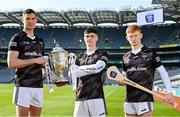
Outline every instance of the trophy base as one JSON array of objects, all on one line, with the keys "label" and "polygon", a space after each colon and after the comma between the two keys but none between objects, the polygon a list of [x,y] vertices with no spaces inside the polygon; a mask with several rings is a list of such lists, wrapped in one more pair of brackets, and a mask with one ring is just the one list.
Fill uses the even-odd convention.
[{"label": "trophy base", "polygon": [[54,83],[56,84],[57,83],[68,83],[70,81],[66,80],[58,80]]},{"label": "trophy base", "polygon": [[55,83],[57,87],[61,87],[68,83],[70,81],[66,80],[57,80]]}]

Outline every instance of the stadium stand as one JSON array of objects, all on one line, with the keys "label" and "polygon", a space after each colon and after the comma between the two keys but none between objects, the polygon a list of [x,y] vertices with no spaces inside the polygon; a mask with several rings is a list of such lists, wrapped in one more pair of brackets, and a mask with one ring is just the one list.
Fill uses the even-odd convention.
[{"label": "stadium stand", "polygon": [[[161,57],[163,63],[168,70],[171,77],[172,78],[178,75],[180,64],[180,26],[179,22],[180,12],[179,10],[180,6],[174,3],[169,3],[167,4],[160,0],[153,0],[153,4],[163,3],[160,7],[132,9],[121,9],[118,11],[106,9],[104,10],[95,10],[91,11],[81,10],[57,11],[41,11],[37,12],[38,16],[38,23],[43,26],[37,26],[35,31],[38,35],[44,39],[46,47],[46,54],[51,51],[54,46],[61,46],[69,52],[77,53],[85,49],[85,46],[83,40],[83,32],[85,28],[90,26],[81,25],[76,27],[75,24],[81,23],[92,24],[90,25],[96,27],[99,33],[99,38],[98,47],[103,50],[108,52],[109,56],[109,61],[108,66],[113,65],[117,65],[121,70],[121,59],[124,53],[128,51],[130,46],[129,45],[125,38],[125,30],[128,23],[136,22],[136,13],[142,11],[146,11],[163,7],[164,15],[164,22],[169,20],[175,22],[171,24],[161,24],[142,26],[142,30],[144,35],[143,41],[142,39],[143,44],[155,49]],[[8,43],[12,35],[21,30],[22,24],[20,18],[22,11],[18,11],[0,12],[0,83],[8,82],[13,76],[13,72],[8,69],[6,60]],[[14,23],[20,26],[2,26],[7,23]],[[104,23],[116,24],[115,26],[113,25],[99,26]],[[105,84],[112,84],[115,82],[109,81],[105,81]],[[55,23],[63,24],[65,25],[51,25]],[[159,81],[159,77],[157,74],[155,80]],[[177,78],[179,81],[180,77]]]},{"label": "stadium stand", "polygon": [[[175,25],[171,25],[171,26],[146,26],[142,28],[142,30],[144,34],[143,43],[148,46],[152,48],[155,48],[160,56],[165,67],[170,67],[169,69],[174,66],[179,67],[180,65],[180,55],[179,46],[175,47],[172,47],[160,48],[160,45],[164,45],[169,40],[171,40],[171,43],[176,44],[178,45],[177,40],[173,39],[170,39],[170,37],[175,37],[173,34],[177,35],[177,33],[173,33],[178,31],[178,29]],[[48,52],[52,50],[52,49],[55,45],[59,45],[67,50],[67,51],[76,53],[83,50],[84,48],[83,36],[83,32],[84,28],[78,28],[74,27],[68,28],[57,28],[47,27],[45,28],[37,28],[35,31],[38,35],[44,39],[46,47],[46,54],[48,54]],[[127,46],[128,46],[128,44],[125,38],[125,27],[121,28],[111,27],[105,28],[101,27],[97,27],[99,34],[99,38],[98,47],[103,50],[108,52],[110,60],[108,65],[117,65],[121,68],[121,59],[124,53],[128,51],[130,49],[120,49],[120,47]],[[1,51],[0,55],[1,59],[1,66],[7,66],[6,64],[7,48],[8,43],[12,35],[20,30],[19,28],[7,28],[1,27],[0,30],[2,30],[0,35],[1,41]],[[155,36],[158,41],[158,43],[153,41],[153,40]],[[154,30],[158,28],[158,30],[155,35]],[[0,82],[4,82],[5,81],[1,79]],[[2,76],[1,74],[1,77],[5,77],[4,75]],[[164,34],[164,33],[169,33],[165,35]],[[162,36],[157,36],[159,35],[164,35]]]}]

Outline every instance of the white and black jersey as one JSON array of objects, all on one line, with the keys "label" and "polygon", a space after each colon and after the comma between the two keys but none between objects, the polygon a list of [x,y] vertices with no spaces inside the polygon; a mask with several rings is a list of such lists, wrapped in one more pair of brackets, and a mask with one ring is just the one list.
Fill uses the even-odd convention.
[{"label": "white and black jersey", "polygon": [[[154,78],[155,70],[157,67],[161,66],[161,62],[159,57],[154,50],[144,46],[140,49],[142,50],[136,54],[133,54],[132,51],[130,51],[123,56],[123,71],[125,71],[128,79],[129,79],[151,90],[152,90]],[[127,86],[126,102],[137,102],[154,101],[153,96],[150,94],[141,90],[128,85]]]},{"label": "white and black jersey", "polygon": [[[36,36],[35,35],[35,39],[30,39],[24,31],[21,31],[13,36],[10,41],[9,44],[8,50],[11,51],[18,51],[19,53],[18,59],[28,59],[40,57],[44,55],[44,43],[42,39]],[[42,66],[37,64],[35,64],[25,67],[16,69],[16,74],[15,83],[17,86],[24,87],[34,87],[38,88],[43,87],[42,74],[42,69],[41,71]]]},{"label": "white and black jersey", "polygon": [[[95,72],[89,75],[84,76],[77,79],[77,83],[76,98],[77,101],[82,101],[90,99],[93,99],[104,98],[103,89],[103,83],[101,79],[104,68],[102,70],[103,64],[102,66],[100,65],[97,69],[96,67],[96,71],[98,71],[98,73],[96,73],[94,68],[87,68],[87,71],[93,71]],[[108,60],[107,55],[107,53],[101,52],[98,50],[96,50],[93,54],[89,55],[86,54],[86,52],[82,53],[77,56],[76,65],[80,66],[96,64],[96,62],[100,60],[105,62],[106,65]],[[100,72],[99,69],[102,69]],[[90,70],[91,69],[93,70]]]}]

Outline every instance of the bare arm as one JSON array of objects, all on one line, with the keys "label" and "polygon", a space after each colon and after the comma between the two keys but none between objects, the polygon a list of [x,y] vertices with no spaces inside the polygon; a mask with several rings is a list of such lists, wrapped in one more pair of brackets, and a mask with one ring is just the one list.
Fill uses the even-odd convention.
[{"label": "bare arm", "polygon": [[34,64],[42,64],[46,63],[44,62],[44,58],[42,57],[35,58],[31,59],[25,59],[27,60],[20,59],[18,58],[19,52],[17,51],[8,51],[8,55],[7,59],[8,67],[11,68],[20,68],[28,66]]}]

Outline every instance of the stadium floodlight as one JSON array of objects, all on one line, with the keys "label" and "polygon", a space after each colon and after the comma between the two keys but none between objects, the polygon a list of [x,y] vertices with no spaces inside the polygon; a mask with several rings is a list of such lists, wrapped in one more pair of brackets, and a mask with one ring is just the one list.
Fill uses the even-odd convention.
[{"label": "stadium floodlight", "polygon": [[164,19],[163,18],[164,14],[163,13],[163,8],[159,8],[161,9],[149,10],[150,11],[137,12],[137,21],[138,25],[146,25],[159,23],[163,23]]}]

